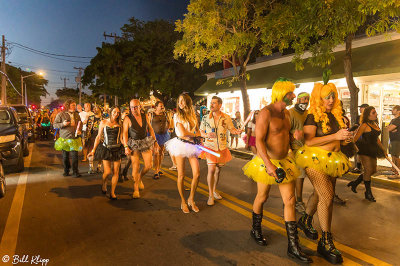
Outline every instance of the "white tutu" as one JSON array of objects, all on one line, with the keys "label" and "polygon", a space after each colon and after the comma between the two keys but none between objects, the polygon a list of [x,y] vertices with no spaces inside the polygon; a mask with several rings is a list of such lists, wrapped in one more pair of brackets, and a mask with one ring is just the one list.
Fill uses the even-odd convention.
[{"label": "white tutu", "polygon": [[173,156],[190,157],[198,157],[202,150],[200,149],[195,145],[188,143],[182,141],[175,137],[175,138],[171,139],[165,143],[165,147],[169,154]]}]

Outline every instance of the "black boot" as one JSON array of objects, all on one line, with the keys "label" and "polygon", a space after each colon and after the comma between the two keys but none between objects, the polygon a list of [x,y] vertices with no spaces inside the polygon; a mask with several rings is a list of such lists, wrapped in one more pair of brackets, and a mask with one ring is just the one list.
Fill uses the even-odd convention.
[{"label": "black boot", "polygon": [[302,230],[309,239],[316,240],[318,239],[318,232],[313,228],[312,223],[313,216],[307,215],[309,214],[304,213],[302,217],[299,219],[298,223],[298,227]]},{"label": "black boot", "polygon": [[339,264],[343,262],[343,259],[341,254],[335,247],[333,242],[331,233],[329,232],[325,232],[323,231],[320,239],[318,243],[317,252],[322,256],[328,261],[333,264]]},{"label": "black boot", "polygon": [[371,181],[364,181],[365,189],[366,187],[365,195],[365,199],[366,199],[372,202],[376,202],[375,198],[373,196],[371,189]]},{"label": "black boot", "polygon": [[347,184],[348,187],[351,187],[351,190],[355,193],[357,193],[356,189],[359,184],[363,181],[363,174],[360,174],[358,178],[356,180],[352,181]]},{"label": "black boot", "polygon": [[303,262],[309,263],[313,262],[311,258],[302,252],[300,247],[299,246],[299,241],[296,221],[290,221],[285,223],[288,239],[288,244],[287,255],[290,257],[295,258]]},{"label": "black boot", "polygon": [[252,229],[250,233],[250,234],[256,242],[256,243],[260,245],[265,246],[267,245],[267,241],[266,240],[262,234],[262,230],[261,225],[262,221],[263,213],[259,214],[257,214],[253,212],[252,219],[253,217],[253,222]]}]

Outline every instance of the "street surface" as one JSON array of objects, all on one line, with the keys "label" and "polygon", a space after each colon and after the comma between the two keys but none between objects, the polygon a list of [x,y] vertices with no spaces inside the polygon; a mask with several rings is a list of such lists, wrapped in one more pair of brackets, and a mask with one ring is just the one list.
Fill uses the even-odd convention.
[{"label": "street surface", "polygon": [[[286,257],[287,241],[282,214],[282,201],[276,186],[271,189],[270,197],[264,208],[263,229],[269,244],[266,248],[259,246],[250,238],[252,204],[256,191],[256,184],[243,175],[241,169],[247,160],[235,158],[222,170],[219,189],[223,198],[211,207],[206,205],[208,194],[206,178],[207,168],[205,162],[201,161],[201,179],[195,201],[200,209],[199,213],[184,214],[180,209],[180,202],[176,184],[176,172],[167,170],[171,165],[169,156],[165,156],[164,169],[165,175],[159,180],[152,180],[152,170],[144,178],[145,190],[141,192],[141,199],[132,200],[133,184],[131,180],[119,183],[116,192],[118,200],[113,202],[101,193],[101,175],[87,175],[87,163],[80,163],[81,178],[63,177],[61,154],[53,149],[53,142],[37,142],[30,145],[31,156],[25,158],[26,171],[20,174],[12,173],[7,174],[7,196],[0,200],[0,258],[10,264],[17,254],[20,259],[25,255],[26,263],[21,259],[19,264],[31,264],[32,259],[39,261],[39,265],[103,265],[295,265],[299,262]],[[337,248],[342,251],[345,265],[400,265],[400,244],[399,215],[400,193],[389,189],[372,187],[377,203],[370,203],[364,199],[364,188],[361,184],[356,195],[346,187],[347,180],[337,180],[337,194],[348,202],[345,206],[334,205],[333,233]],[[313,257],[314,265],[330,265],[316,253],[317,241],[307,240],[300,231],[301,244],[304,250]],[[306,179],[304,194],[305,201],[312,191],[311,183]],[[313,217],[315,227],[320,232],[317,217]],[[190,168],[187,164],[186,176],[190,177]]]}]

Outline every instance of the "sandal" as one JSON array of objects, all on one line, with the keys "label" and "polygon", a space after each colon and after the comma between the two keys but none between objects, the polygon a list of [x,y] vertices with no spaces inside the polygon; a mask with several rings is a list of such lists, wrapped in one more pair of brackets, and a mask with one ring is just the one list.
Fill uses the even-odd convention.
[{"label": "sandal", "polygon": [[192,208],[192,211],[197,212],[195,213],[199,212],[199,208],[196,206],[195,202],[189,203],[188,201],[188,206]]},{"label": "sandal", "polygon": [[190,213],[189,209],[187,204],[185,203],[186,204],[181,204],[181,210],[184,211],[182,212],[186,214]]}]

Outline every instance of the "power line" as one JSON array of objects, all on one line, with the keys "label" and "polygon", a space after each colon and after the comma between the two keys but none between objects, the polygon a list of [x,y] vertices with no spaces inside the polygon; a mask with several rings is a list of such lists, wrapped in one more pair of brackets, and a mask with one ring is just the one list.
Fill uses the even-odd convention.
[{"label": "power line", "polygon": [[45,52],[32,48],[29,47],[15,42],[9,41],[8,42],[17,46],[23,47],[24,48],[29,49],[33,51],[49,55],[62,57],[79,58],[91,58],[93,57],[82,56],[68,55]]},{"label": "power line", "polygon": [[43,68],[35,66],[28,65],[20,63],[8,61],[9,64],[14,64],[14,65],[16,68],[15,64],[16,65],[27,67],[29,68],[42,70],[46,71],[50,71],[62,73],[67,73],[76,74],[76,71],[66,71],[62,70],[48,69]]},{"label": "power line", "polygon": [[63,61],[79,63],[89,63],[91,62],[83,61],[79,61],[66,59],[60,58],[53,56],[48,55],[31,50],[21,47],[17,46],[14,47],[16,47],[23,50],[39,55],[46,57],[55,59]]}]

